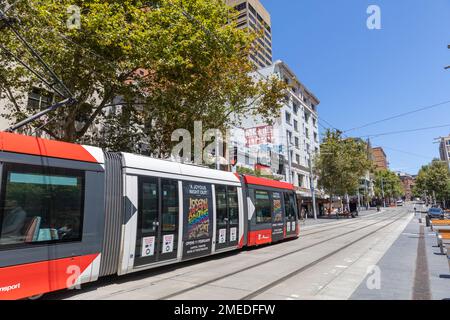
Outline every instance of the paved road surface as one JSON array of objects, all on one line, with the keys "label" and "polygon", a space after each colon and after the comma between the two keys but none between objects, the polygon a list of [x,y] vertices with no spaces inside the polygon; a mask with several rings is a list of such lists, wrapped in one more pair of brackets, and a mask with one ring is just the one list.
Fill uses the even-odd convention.
[{"label": "paved road surface", "polygon": [[[376,287],[377,282],[369,276],[377,274],[371,272],[402,234],[407,226],[414,221],[414,215],[408,207],[384,210],[381,214],[374,212],[355,219],[343,219],[322,224],[314,224],[303,226],[302,235],[299,239],[256,249],[244,250],[177,265],[120,277],[109,277],[92,284],[84,285],[81,290],[66,291],[48,295],[46,299],[186,299],[192,300],[263,299],[289,300],[304,299],[370,299],[372,290],[365,291],[369,279],[369,288]],[[407,246],[405,254],[408,263],[417,253],[417,243]],[[383,292],[380,297],[389,296],[389,292]],[[397,298],[408,298],[409,291],[403,296]]]}]

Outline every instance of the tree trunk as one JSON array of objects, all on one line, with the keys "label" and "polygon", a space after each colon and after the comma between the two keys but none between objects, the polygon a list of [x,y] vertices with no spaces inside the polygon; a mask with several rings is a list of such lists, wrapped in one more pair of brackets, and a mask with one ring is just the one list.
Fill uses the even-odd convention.
[{"label": "tree trunk", "polygon": [[330,195],[329,207],[328,212],[328,218],[331,214],[332,206],[332,203],[333,195]]}]

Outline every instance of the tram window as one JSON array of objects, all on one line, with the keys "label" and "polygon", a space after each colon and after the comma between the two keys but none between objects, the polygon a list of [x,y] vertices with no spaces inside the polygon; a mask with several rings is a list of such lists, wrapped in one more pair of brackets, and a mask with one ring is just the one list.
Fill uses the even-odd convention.
[{"label": "tram window", "polygon": [[235,187],[216,185],[215,189],[216,197],[216,203],[217,221],[219,227],[226,227],[227,223],[227,219],[230,224],[239,224],[239,212],[238,201],[237,188]]},{"label": "tram window", "polygon": [[228,218],[227,209],[227,200],[226,187],[224,186],[217,186],[215,187],[216,197],[216,208],[217,220],[219,227],[222,227],[227,225],[226,219]]},{"label": "tram window", "polygon": [[266,191],[256,190],[255,194],[255,198],[256,206],[255,204],[256,212],[256,223],[260,224],[267,223],[271,223],[272,221],[271,205],[270,200],[269,193]]},{"label": "tram window", "polygon": [[178,192],[178,182],[173,180],[162,180],[162,215],[163,225],[162,232],[169,232],[176,231],[177,227],[177,220],[179,215]]},{"label": "tram window", "polygon": [[229,216],[230,224],[238,224],[239,222],[239,212],[238,199],[237,188],[235,187],[228,187],[228,200]]},{"label": "tram window", "polygon": [[141,219],[139,223],[138,227],[144,234],[147,233],[156,231],[156,224],[154,223],[158,221],[158,179],[151,179],[151,180],[143,182],[141,191],[142,193],[142,202],[141,207],[142,212]]},{"label": "tram window", "polygon": [[84,187],[84,173],[80,171],[57,168],[46,168],[35,166],[12,164],[5,164],[2,179],[2,189],[0,215],[0,248],[3,246],[35,243],[52,242],[80,241],[82,237],[82,231]]},{"label": "tram window", "polygon": [[286,217],[291,218],[295,218],[295,202],[294,195],[290,193],[284,193],[284,200],[286,213]]}]

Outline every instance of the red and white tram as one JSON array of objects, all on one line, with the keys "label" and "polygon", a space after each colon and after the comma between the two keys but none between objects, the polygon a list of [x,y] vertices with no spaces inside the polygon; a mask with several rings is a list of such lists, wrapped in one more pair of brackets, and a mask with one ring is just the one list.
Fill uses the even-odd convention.
[{"label": "red and white tram", "polygon": [[241,248],[245,246],[257,246],[299,236],[298,212],[294,189],[291,184],[192,166],[125,153],[108,153],[98,148],[0,132],[0,299],[20,299],[71,287],[75,285],[94,281],[103,276],[116,274],[121,275]]}]

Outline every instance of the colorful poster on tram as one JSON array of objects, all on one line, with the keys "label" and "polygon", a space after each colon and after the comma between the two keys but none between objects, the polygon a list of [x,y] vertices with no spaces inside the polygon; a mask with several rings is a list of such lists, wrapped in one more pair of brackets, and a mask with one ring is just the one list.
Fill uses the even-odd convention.
[{"label": "colorful poster on tram", "polygon": [[183,257],[190,258],[211,254],[211,249],[213,225],[212,193],[210,184],[206,184],[190,182],[185,182],[183,185],[184,207],[184,234]]},{"label": "colorful poster on tram", "polygon": [[272,237],[273,241],[278,241],[283,239],[284,235],[284,225],[283,212],[281,198],[281,194],[278,192],[274,192],[272,195],[273,200],[272,223]]}]

